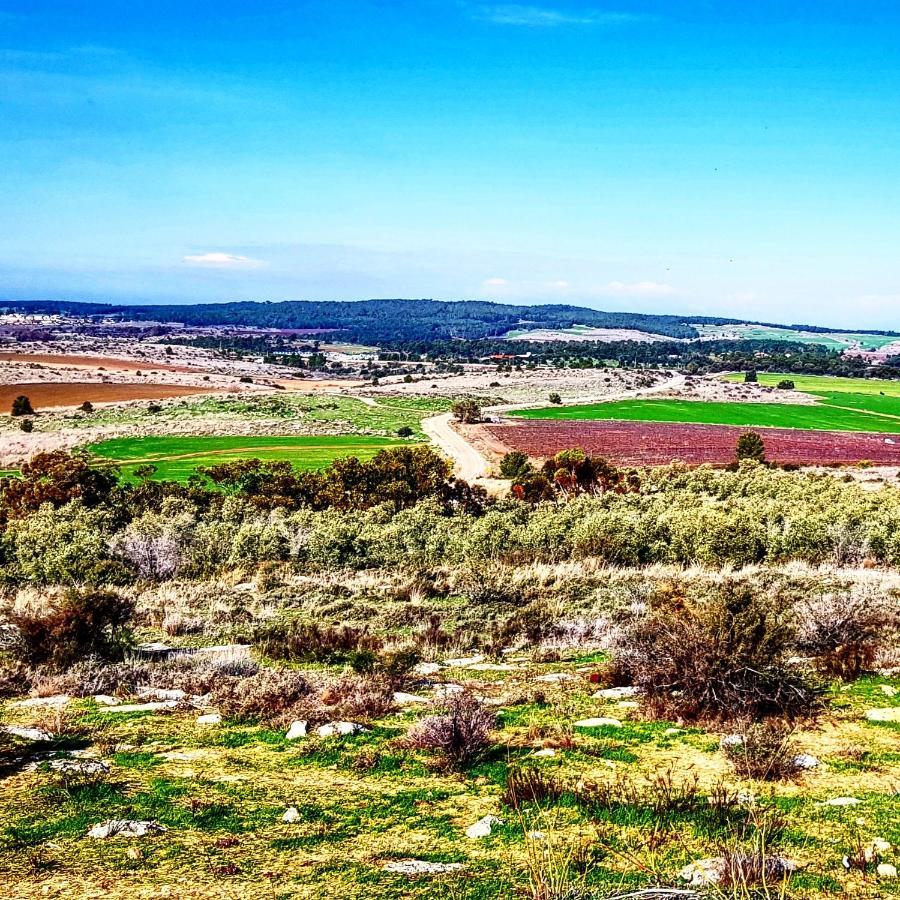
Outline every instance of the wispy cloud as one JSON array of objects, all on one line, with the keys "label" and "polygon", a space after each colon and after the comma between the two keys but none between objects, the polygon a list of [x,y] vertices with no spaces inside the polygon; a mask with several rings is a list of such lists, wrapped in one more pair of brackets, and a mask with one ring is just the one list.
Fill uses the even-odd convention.
[{"label": "wispy cloud", "polygon": [[534,28],[573,25],[621,25],[651,20],[655,17],[625,12],[596,9],[588,9],[573,11],[523,4],[500,4],[496,5],[479,5],[472,9],[473,18],[499,25],[521,26]]},{"label": "wispy cloud", "polygon": [[506,287],[509,283],[507,279],[499,277],[492,277],[487,279],[482,283],[484,287]]},{"label": "wispy cloud", "polygon": [[260,267],[265,265],[264,261],[254,259],[244,256],[219,252],[209,252],[201,254],[183,256],[183,264],[211,268],[238,268],[243,269]]},{"label": "wispy cloud", "polygon": [[643,281],[631,283],[626,283],[619,281],[612,281],[603,288],[600,293],[614,296],[647,297],[672,296],[679,293],[677,289],[668,284],[652,281]]}]

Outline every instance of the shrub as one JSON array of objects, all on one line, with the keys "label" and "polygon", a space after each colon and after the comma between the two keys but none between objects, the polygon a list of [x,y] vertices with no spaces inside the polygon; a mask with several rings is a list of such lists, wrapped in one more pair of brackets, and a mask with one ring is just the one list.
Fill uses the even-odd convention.
[{"label": "shrub", "polygon": [[787,662],[796,637],[793,621],[777,599],[754,591],[747,585],[728,581],[702,600],[691,599],[675,584],[652,596],[647,612],[626,624],[619,639],[614,665],[644,694],[651,708],[663,715],[673,715],[689,719],[732,719],[742,716],[753,718],[775,715],[793,717],[814,713],[822,704],[822,689],[809,672]]},{"label": "shrub", "polygon": [[13,401],[11,407],[11,415],[15,417],[29,415],[34,415],[34,410],[29,398],[24,395],[18,395]]},{"label": "shrub", "polygon": [[752,460],[761,463],[766,463],[766,457],[765,446],[761,436],[755,432],[746,432],[739,437],[736,447],[736,458],[738,461],[747,460]]},{"label": "shrub", "polygon": [[746,372],[745,371],[744,380],[745,383],[758,383],[758,376],[756,370],[750,370]]},{"label": "shrub", "polygon": [[30,665],[46,665],[55,669],[66,668],[87,657],[109,660],[120,659],[131,642],[130,624],[134,610],[134,602],[109,591],[69,591],[61,601],[52,605],[46,611],[13,613],[10,620],[18,631],[13,653],[18,659]]},{"label": "shrub", "polygon": [[287,670],[264,668],[251,677],[223,677],[217,680],[211,691],[211,699],[224,718],[240,722],[261,722],[269,724],[282,724],[300,715],[312,700],[313,690],[308,680],[300,673]]},{"label": "shrub", "polygon": [[562,404],[562,399],[559,393],[554,392],[549,394],[548,399],[551,404]]},{"label": "shrub", "polygon": [[440,753],[452,768],[464,769],[483,756],[490,746],[490,732],[496,723],[496,716],[471,694],[465,692],[453,696],[448,700],[441,714],[425,718],[412,727],[406,740],[409,747]]},{"label": "shrub", "polygon": [[778,382],[777,387],[780,390],[795,390],[795,381],[788,379],[784,379]]},{"label": "shrub", "polygon": [[84,401],[79,408],[83,412],[88,414],[93,412],[94,408],[93,404],[89,401]]},{"label": "shrub", "polygon": [[19,425],[20,430],[25,433],[32,433],[34,428],[34,424],[32,420],[25,418],[27,419],[22,419]]},{"label": "shrub", "polygon": [[322,627],[314,623],[310,624],[295,620],[275,623],[261,629],[254,638],[254,644],[260,652],[271,658],[290,661],[335,663],[348,661],[354,655],[364,651],[374,651],[381,648],[381,640],[365,631],[347,625],[339,627]]},{"label": "shrub", "polygon": [[520,451],[512,451],[504,455],[499,466],[500,473],[504,478],[517,479],[525,478],[532,473],[532,467],[526,454]]},{"label": "shrub", "polygon": [[797,749],[791,738],[792,729],[781,721],[771,720],[763,723],[756,723],[747,728],[740,736],[740,741],[723,742],[722,749],[738,775],[745,778],[769,781],[781,780],[797,773],[796,761]]},{"label": "shrub", "polygon": [[451,410],[453,415],[456,420],[468,424],[481,422],[481,409],[479,405],[476,401],[469,399],[463,399],[453,403]]},{"label": "shrub", "polygon": [[404,425],[397,429],[396,434],[401,437],[406,438],[412,437],[414,433],[413,429],[409,426]]},{"label": "shrub", "polygon": [[545,772],[533,766],[527,767],[513,767],[508,770],[502,802],[512,809],[519,810],[526,804],[556,803],[567,792],[567,788],[555,774]]}]

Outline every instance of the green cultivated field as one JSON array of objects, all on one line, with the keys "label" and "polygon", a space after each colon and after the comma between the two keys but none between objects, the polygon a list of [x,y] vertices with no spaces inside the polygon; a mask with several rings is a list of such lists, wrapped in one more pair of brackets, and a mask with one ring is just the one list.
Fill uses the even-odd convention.
[{"label": "green cultivated field", "polygon": [[831,349],[840,350],[855,346],[865,350],[876,350],[900,340],[896,335],[890,336],[848,332],[831,332],[823,333],[803,331],[784,328],[769,328],[746,324],[721,326],[701,325],[694,325],[704,339],[776,340],[823,345]]},{"label": "green cultivated field", "polygon": [[[623,401],[574,406],[559,406],[515,412],[511,415],[531,419],[568,420],[614,420],[731,425],[745,427],[770,427],[863,432],[900,433],[900,382],[871,379],[855,379],[761,373],[758,380],[762,385],[775,386],[786,377],[794,381],[796,390],[814,395],[819,401],[814,405],[799,405],[776,402],[752,403],[710,402],[660,399]],[[743,381],[743,375],[727,376],[732,382]]]},{"label": "green cultivated field", "polygon": [[151,464],[157,467],[154,479],[185,482],[200,466],[209,466],[242,459],[257,458],[264,460],[289,461],[298,469],[313,470],[324,468],[338,458],[353,456],[362,459],[369,459],[382,449],[409,445],[408,441],[367,435],[304,435],[300,436],[214,436],[210,437],[170,436],[114,439],[89,446],[88,451],[119,465],[124,478],[133,478],[134,469],[140,465]]}]

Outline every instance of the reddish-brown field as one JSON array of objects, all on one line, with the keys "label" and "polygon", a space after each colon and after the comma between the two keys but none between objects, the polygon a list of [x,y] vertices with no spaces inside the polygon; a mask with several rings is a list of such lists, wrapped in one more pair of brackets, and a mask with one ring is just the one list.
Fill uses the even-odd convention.
[{"label": "reddish-brown field", "polygon": [[67,354],[29,354],[10,352],[0,352],[0,362],[33,363],[50,366],[75,368],[80,369],[136,372],[141,371],[146,372],[163,371],[189,374],[203,371],[190,366],[158,363],[151,361],[140,361],[98,356]]},{"label": "reddish-brown field", "polygon": [[[617,463],[631,465],[663,465],[677,460],[689,464],[723,464],[733,461],[738,437],[749,429],[729,426],[609,421],[579,422],[531,422],[516,424],[483,426],[488,433],[510,449],[522,451],[533,457],[546,458],[563,449],[579,447],[589,454],[601,455]],[[768,460],[784,464],[813,465],[846,464],[869,461],[875,464],[900,465],[900,436],[888,436],[883,434],[760,428],[755,430],[763,437]]]},{"label": "reddish-brown field", "polygon": [[29,398],[34,409],[77,406],[87,401],[94,403],[119,402],[135,400],[160,400],[168,398],[215,392],[214,388],[177,385],[73,382],[48,383],[28,383],[13,385],[0,385],[0,413],[7,413],[16,397],[24,395]]}]

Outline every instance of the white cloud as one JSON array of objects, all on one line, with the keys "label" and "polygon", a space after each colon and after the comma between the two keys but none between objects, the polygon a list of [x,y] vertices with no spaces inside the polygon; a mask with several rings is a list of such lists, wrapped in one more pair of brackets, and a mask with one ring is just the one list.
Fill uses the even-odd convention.
[{"label": "white cloud", "polygon": [[482,283],[483,287],[505,287],[509,284],[508,280],[500,277],[493,277],[487,279]]},{"label": "white cloud", "polygon": [[652,17],[622,12],[591,9],[574,12],[523,4],[478,5],[473,11],[473,15],[477,19],[495,24],[531,27],[552,27],[570,25],[617,25],[649,20]]},{"label": "white cloud", "polygon": [[643,281],[632,283],[626,283],[619,281],[612,281],[601,289],[601,293],[619,296],[655,297],[675,295],[679,293],[677,289],[668,284],[651,281]]},{"label": "white cloud", "polygon": [[561,279],[552,282],[550,286],[556,289],[561,290],[565,290],[569,288],[569,282]]},{"label": "white cloud", "polygon": [[219,252],[209,252],[195,255],[187,255],[183,257],[183,264],[211,268],[255,268],[265,265],[263,261],[254,259],[244,256]]}]

